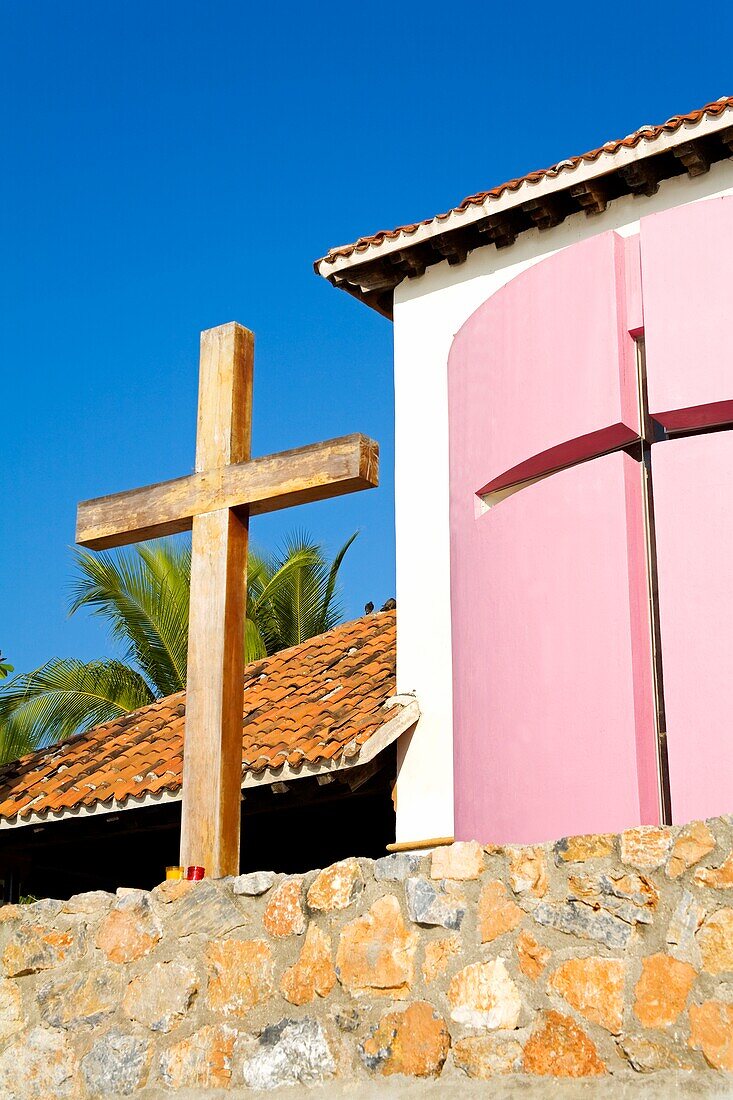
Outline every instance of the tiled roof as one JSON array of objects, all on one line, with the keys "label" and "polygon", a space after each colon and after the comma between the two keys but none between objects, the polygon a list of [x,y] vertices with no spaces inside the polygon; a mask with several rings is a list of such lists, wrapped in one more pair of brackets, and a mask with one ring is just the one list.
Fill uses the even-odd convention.
[{"label": "tiled roof", "polygon": [[[559,161],[547,168],[530,172],[493,188],[470,195],[450,210],[419,222],[361,237],[354,243],[333,248],[314,264],[316,272],[385,312],[387,307],[374,300],[374,293],[384,289],[382,283],[372,277],[362,282],[335,277],[350,267],[389,253],[399,264],[406,250],[430,236],[439,236],[479,217],[490,217],[494,210],[505,209],[514,198],[531,199],[544,190],[542,185],[558,183],[551,190],[568,188],[588,175],[583,170],[591,166],[590,176],[604,175],[643,157],[655,155],[707,134],[706,124],[714,123],[716,130],[733,124],[733,97],[724,97],[688,114],[673,116],[659,126],[645,125],[625,138],[612,140],[586,153]],[[455,258],[460,252],[449,249],[438,255],[437,260]],[[406,268],[400,271],[400,279],[406,275],[418,273],[427,265],[420,263],[417,271]],[[683,153],[679,171],[689,169]],[[581,195],[577,209],[589,207]],[[484,236],[482,243],[491,243],[491,234]],[[626,190],[635,191],[633,181]],[[689,174],[700,174],[696,168]]]},{"label": "tiled roof", "polygon": [[[395,698],[395,612],[383,612],[349,622],[295,647],[248,666],[245,673],[242,758],[243,786],[259,781],[274,782],[287,772],[288,778],[363,762],[390,741],[383,739],[385,727],[401,733],[399,718],[417,709],[410,697]],[[180,795],[186,693],[182,692],[97,727],[62,744],[37,751],[0,768],[0,826],[94,810],[104,804],[114,809]]]}]

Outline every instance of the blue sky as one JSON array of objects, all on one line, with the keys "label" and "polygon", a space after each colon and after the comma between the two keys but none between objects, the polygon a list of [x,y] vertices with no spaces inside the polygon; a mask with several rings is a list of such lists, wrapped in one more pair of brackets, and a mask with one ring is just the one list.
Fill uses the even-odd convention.
[{"label": "blue sky", "polygon": [[[0,1],[0,308],[2,315],[0,578],[0,649],[23,671],[55,655],[91,658],[111,651],[95,621],[65,614],[77,500],[185,474],[193,463],[199,330],[234,319],[256,330],[253,454],[266,453],[358,430],[381,441],[383,482],[378,490],[252,521],[253,538],[267,548],[297,524],[334,549],[357,527],[362,531],[343,568],[346,611],[357,615],[371,598],[377,605],[394,593],[393,414],[390,323],[313,275],[312,261],[330,246],[443,211],[471,193],[730,93],[731,12],[718,7],[712,20],[670,4],[619,4],[591,9],[533,4],[450,5],[437,3],[304,4],[81,2]],[[433,523],[425,493],[426,539]]]}]

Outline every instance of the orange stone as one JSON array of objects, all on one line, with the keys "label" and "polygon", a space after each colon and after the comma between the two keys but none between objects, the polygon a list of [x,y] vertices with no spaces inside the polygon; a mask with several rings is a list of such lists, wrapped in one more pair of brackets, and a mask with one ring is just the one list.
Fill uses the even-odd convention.
[{"label": "orange stone", "polygon": [[423,976],[427,984],[435,981],[445,973],[452,959],[459,955],[461,951],[461,941],[459,936],[451,936],[429,941],[425,948],[425,955],[422,967]]},{"label": "orange stone", "polygon": [[148,955],[161,938],[162,930],[147,904],[140,905],[135,903],[114,908],[105,916],[98,931],[96,943],[110,961],[121,964],[130,962]]},{"label": "orange stone", "polygon": [[723,908],[714,913],[704,921],[697,934],[697,941],[701,952],[703,969],[709,973],[716,974],[728,971],[733,971],[733,908]]},{"label": "orange stone", "polygon": [[672,1025],[684,1010],[687,998],[696,978],[696,971],[692,965],[664,954],[657,954],[643,959],[641,976],[636,984],[634,1010],[636,1016],[644,1027],[653,1028],[660,1028]]},{"label": "orange stone", "polygon": [[448,1000],[451,1010],[451,1018],[470,1027],[482,1027],[494,1029],[513,1029],[517,1027],[521,1010],[521,1001],[518,989],[508,972],[503,958],[499,958],[466,966],[453,977],[448,988]]},{"label": "orange stone", "polygon": [[366,992],[401,999],[408,997],[414,974],[414,957],[419,939],[419,934],[405,925],[397,897],[386,895],[375,901],[368,912],[345,925],[341,933],[336,960],[336,971],[341,984],[352,993],[360,994]]},{"label": "orange stone", "polygon": [[733,889],[733,852],[731,852],[726,859],[720,866],[712,868],[701,868],[696,871],[694,877],[696,882],[709,888],[724,890]]},{"label": "orange stone", "polygon": [[555,854],[558,863],[575,862],[585,862],[590,859],[601,858],[606,858],[614,854],[614,845],[615,837],[611,834],[586,834],[563,838],[555,846]]},{"label": "orange stone", "polygon": [[669,877],[674,879],[711,852],[715,847],[716,842],[708,826],[702,820],[691,823],[682,830],[675,840],[666,870]]},{"label": "orange stone", "polygon": [[524,1049],[523,1071],[536,1075],[577,1078],[605,1074],[606,1068],[589,1036],[569,1017],[554,1011],[546,1011],[541,1017]]},{"label": "orange stone", "polygon": [[523,1050],[520,1044],[514,1040],[504,1041],[485,1035],[478,1035],[459,1039],[453,1047],[453,1059],[457,1067],[472,1078],[483,1079],[517,1072],[521,1066]]},{"label": "orange stone", "polygon": [[160,1071],[164,1084],[172,1089],[197,1088],[216,1089],[229,1087],[232,1074],[232,1056],[237,1033],[234,1029],[225,1025],[209,1025],[176,1043],[163,1053],[160,1060]]},{"label": "orange stone", "polygon": [[621,854],[621,861],[638,869],[654,869],[660,867],[666,862],[672,843],[674,834],[669,827],[661,826],[639,826],[622,832],[620,840]]},{"label": "orange stone", "polygon": [[267,1000],[273,991],[273,961],[271,949],[265,940],[210,940],[206,950],[206,960],[210,975],[207,996],[208,1006],[212,1011],[235,1016],[243,1016],[253,1007]]},{"label": "orange stone", "polygon": [[514,930],[522,921],[525,914],[510,897],[504,882],[494,879],[486,882],[481,892],[478,903],[478,923],[480,943],[491,942],[507,932]]},{"label": "orange stone", "polygon": [[709,1001],[699,1005],[692,1005],[689,1012],[691,1029],[689,1045],[702,1051],[706,1060],[713,1068],[733,1073],[733,1004],[716,1001]]},{"label": "orange stone", "polygon": [[534,897],[542,897],[547,892],[548,884],[545,853],[541,847],[511,847],[507,849],[510,861],[510,883],[513,891],[517,894],[527,893]]},{"label": "orange stone", "polygon": [[541,946],[537,939],[528,930],[522,930],[517,938],[515,946],[520,970],[525,976],[534,981],[540,976],[551,956],[551,951]]},{"label": "orange stone", "polygon": [[281,938],[304,933],[306,928],[306,919],[301,900],[303,882],[303,878],[292,878],[285,881],[274,891],[263,915],[263,924],[266,931],[275,938]]},{"label": "orange stone", "polygon": [[328,996],[336,982],[336,975],[331,959],[331,938],[311,922],[308,928],[298,963],[287,969],[283,975],[280,986],[281,993],[291,1004],[300,1005],[313,1001],[316,995],[322,998]]},{"label": "orange stone", "polygon": [[320,872],[313,882],[307,893],[307,902],[310,909],[321,911],[343,910],[351,904],[360,888],[363,888],[363,880],[358,860],[351,858],[336,863]]},{"label": "orange stone", "polygon": [[75,947],[73,934],[69,931],[61,932],[47,926],[24,924],[18,927],[11,937],[4,952],[2,962],[3,974],[13,977],[53,968],[68,959]]},{"label": "orange stone", "polygon": [[624,1005],[624,989],[627,965],[621,960],[598,957],[570,959],[560,964],[550,977],[548,987],[561,996],[585,1018],[602,1026],[613,1034],[619,1034],[622,1028]]},{"label": "orange stone", "polygon": [[453,844],[436,848],[432,853],[431,864],[431,879],[474,880],[480,876],[484,868],[483,851],[481,845],[474,841],[467,842],[457,842]]},{"label": "orange stone", "polygon": [[437,1077],[440,1073],[450,1048],[450,1036],[444,1021],[431,1005],[425,1002],[415,1002],[401,1012],[391,1012],[383,1017],[374,1031],[361,1047],[362,1057],[369,1069],[375,1070],[385,1076],[395,1074],[417,1077]]}]

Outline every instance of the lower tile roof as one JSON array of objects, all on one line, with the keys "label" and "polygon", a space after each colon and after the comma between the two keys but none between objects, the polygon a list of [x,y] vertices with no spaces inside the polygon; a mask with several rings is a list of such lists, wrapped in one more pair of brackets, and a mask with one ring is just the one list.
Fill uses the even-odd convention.
[{"label": "lower tile roof", "polygon": [[[417,719],[417,703],[410,697],[395,697],[395,611],[374,614],[344,624],[288,650],[246,666],[244,688],[242,767],[243,786],[348,766],[368,760]],[[59,745],[38,750],[0,768],[0,828],[106,809],[117,809],[180,796],[185,718],[185,691],[98,726]]]}]

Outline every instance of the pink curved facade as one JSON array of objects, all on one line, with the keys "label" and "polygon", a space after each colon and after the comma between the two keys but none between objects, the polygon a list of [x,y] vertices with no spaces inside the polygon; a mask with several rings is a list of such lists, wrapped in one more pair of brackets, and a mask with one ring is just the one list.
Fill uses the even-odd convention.
[{"label": "pink curved facade", "polygon": [[[625,240],[611,231],[569,247],[523,272],[479,306],[454,339],[449,359],[451,581],[454,711],[455,836],[507,843],[533,842],[575,832],[608,831],[659,821],[665,758],[658,766],[658,727],[666,721],[672,813],[676,820],[721,813],[733,782],[733,741],[724,724],[733,692],[733,554],[733,435],[725,431],[696,438],[659,438],[641,445],[636,339],[645,338],[649,412],[670,432],[733,420],[733,377],[724,299],[733,275],[733,198],[687,205],[643,220],[639,236]],[[655,690],[651,642],[653,618],[661,631],[662,690]],[[652,471],[653,499],[645,496],[644,456]],[[658,581],[658,601],[650,599],[650,575]]]}]

